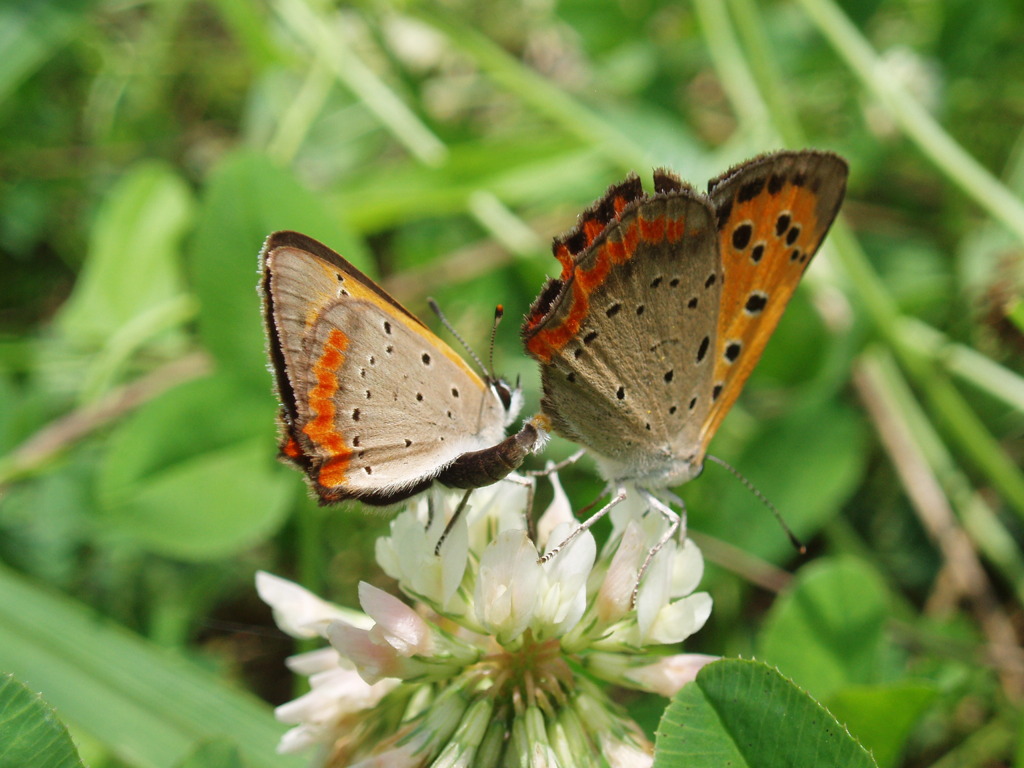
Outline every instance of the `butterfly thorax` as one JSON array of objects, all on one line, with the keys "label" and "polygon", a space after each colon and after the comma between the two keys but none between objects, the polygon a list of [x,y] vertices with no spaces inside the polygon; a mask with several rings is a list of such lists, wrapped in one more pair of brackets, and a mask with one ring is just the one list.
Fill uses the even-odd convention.
[{"label": "butterfly thorax", "polygon": [[695,478],[700,475],[703,469],[703,458],[695,455],[684,458],[672,455],[670,449],[666,448],[660,451],[642,454],[641,461],[624,462],[593,454],[602,476],[612,484],[630,482],[642,487],[654,489],[675,487]]}]

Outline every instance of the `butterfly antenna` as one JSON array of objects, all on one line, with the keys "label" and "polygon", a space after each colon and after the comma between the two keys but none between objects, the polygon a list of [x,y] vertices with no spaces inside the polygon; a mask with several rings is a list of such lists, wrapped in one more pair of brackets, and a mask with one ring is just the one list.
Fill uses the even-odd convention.
[{"label": "butterfly antenna", "polygon": [[496,339],[496,332],[504,313],[503,305],[497,304],[495,308],[494,318],[491,331],[489,345],[489,374],[493,380],[494,377],[494,351]]},{"label": "butterfly antenna", "polygon": [[445,328],[462,346],[483,372],[490,379],[494,378],[484,365],[481,359],[463,338],[445,316],[437,302],[431,297],[427,297],[427,302],[432,311],[437,315],[440,321]]},{"label": "butterfly antenna", "polygon": [[734,476],[757,498],[770,510],[796,550],[802,555],[806,554],[807,548],[795,535],[786,522],[778,509],[752,482],[729,463],[718,457],[708,454],[706,458],[728,470]]}]

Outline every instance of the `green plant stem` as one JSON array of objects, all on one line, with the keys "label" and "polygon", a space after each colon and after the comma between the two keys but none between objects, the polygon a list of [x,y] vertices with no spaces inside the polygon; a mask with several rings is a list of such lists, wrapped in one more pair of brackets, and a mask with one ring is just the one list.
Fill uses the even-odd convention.
[{"label": "green plant stem", "polygon": [[783,85],[783,75],[774,56],[755,0],[729,0],[731,15],[742,43],[742,48],[751,64],[749,68],[750,74],[756,81],[759,97],[766,106],[768,121],[775,126],[789,146],[806,146],[806,137],[796,117],[792,105],[786,97],[786,90]]},{"label": "green plant stem", "polygon": [[651,167],[657,162],[646,149],[636,143],[632,137],[613,126],[546,79],[525,67],[486,37],[435,5],[420,5],[410,10],[414,15],[443,34],[449,43],[470,57],[482,71],[488,74],[494,81],[568,133],[595,147],[625,171]]},{"label": "green plant stem", "polygon": [[904,378],[891,356],[880,349],[866,351],[862,357],[863,366],[879,384],[874,388],[888,400],[887,412],[899,414],[905,432],[925,459],[972,540],[1015,593],[1019,602],[1024,603],[1024,559],[1012,536],[980,494],[975,491],[956,463],[906,383]]},{"label": "green plant stem", "polygon": [[95,356],[86,372],[79,394],[79,405],[93,402],[108,391],[124,366],[140,348],[160,334],[182,326],[198,313],[198,303],[192,295],[180,294],[150,308],[133,317],[130,321],[120,326]]},{"label": "green plant stem", "polygon": [[[327,95],[327,78],[333,75],[354,93],[419,161],[429,166],[441,166],[448,160],[449,152],[444,143],[431,132],[375,73],[359,60],[339,33],[328,38],[330,26],[326,18],[317,18],[309,7],[294,0],[278,0],[277,7],[280,14],[294,33],[308,43],[315,56],[306,79],[267,150],[283,163],[290,161],[298,149],[305,134]],[[543,247],[533,231],[491,192],[477,189],[467,196],[467,211],[491,234],[513,253],[532,255]],[[493,44],[481,38],[479,44],[482,50]],[[484,53],[497,59],[497,49]]]},{"label": "green plant stem", "polygon": [[[328,570],[323,543],[325,532],[325,510],[305,500],[300,502],[295,516],[297,581],[301,585],[315,594],[323,594],[326,586],[324,576]],[[299,639],[296,644],[298,652],[310,652],[322,646],[322,639],[318,637]],[[292,681],[293,691],[296,697],[303,695],[310,687],[308,678],[297,674]]]},{"label": "green plant stem", "polygon": [[888,76],[881,61],[869,43],[836,5],[830,0],[797,0],[868,91],[874,95],[906,134],[934,164],[994,218],[999,221],[1022,242],[1024,242],[1024,204],[961,147],[938,123],[929,112],[892,77]]},{"label": "green plant stem", "polygon": [[915,318],[904,316],[901,321],[900,336],[916,348],[924,351],[948,372],[982,392],[1001,401],[1024,414],[1024,379],[970,347],[952,341],[942,333]]},{"label": "green plant stem", "polygon": [[447,148],[419,118],[379,76],[359,58],[327,14],[318,14],[308,5],[300,0],[276,0],[274,7],[287,28],[305,46],[313,52],[314,58],[324,61],[342,85],[358,97],[403,146],[420,161],[429,166],[438,166],[444,163],[448,154]]},{"label": "green plant stem", "polygon": [[709,45],[709,54],[719,75],[719,81],[726,92],[738,115],[740,124],[751,136],[751,140],[755,145],[774,144],[778,139],[768,107],[749,68],[744,65],[745,58],[731,27],[726,4],[718,0],[694,0],[694,7],[706,38],[715,40],[715,45]]},{"label": "green plant stem", "polygon": [[97,430],[114,422],[125,414],[170,388],[208,374],[212,369],[211,361],[205,353],[193,353],[172,361],[128,384],[107,392],[99,399],[62,416],[47,425],[0,458],[0,501],[7,485],[42,471],[64,451]]},{"label": "green plant stem", "polygon": [[969,766],[1008,765],[1005,760],[1012,751],[1020,729],[1019,715],[1006,712],[997,714],[992,720],[972,730],[970,735],[940,759],[931,764],[930,768],[964,768]]},{"label": "green plant stem", "polygon": [[545,245],[534,231],[518,216],[512,211],[493,193],[480,190],[469,195],[468,209],[477,221],[484,227],[488,234],[510,252],[518,256],[531,257],[542,251]]},{"label": "green plant stem", "polygon": [[333,76],[327,64],[321,58],[316,58],[311,63],[300,88],[277,123],[276,131],[267,146],[267,153],[277,161],[283,164],[291,163],[304,141],[313,122],[322,109],[330,92]]},{"label": "green plant stem", "polygon": [[[922,323],[907,320],[898,313],[894,303],[871,268],[858,243],[845,226],[836,226],[832,235],[832,243],[839,259],[880,335],[886,340],[911,378],[922,391],[931,409],[942,421],[959,446],[1002,494],[1019,515],[1024,517],[1024,477],[942,371],[936,359],[939,348],[933,336],[930,346],[922,347]],[[1018,389],[1019,378],[1007,371],[998,380],[997,387],[1009,390],[1009,397],[1020,400]],[[993,381],[974,376],[971,381],[984,384],[986,392],[993,392]],[[989,360],[989,368],[998,366]]]},{"label": "green plant stem", "polygon": [[1019,469],[1005,453],[948,378],[927,356],[905,345],[894,349],[904,367],[912,371],[915,382],[922,391],[930,407],[943,421],[947,432],[952,435],[959,445],[1020,516],[1024,518],[1024,478]]}]

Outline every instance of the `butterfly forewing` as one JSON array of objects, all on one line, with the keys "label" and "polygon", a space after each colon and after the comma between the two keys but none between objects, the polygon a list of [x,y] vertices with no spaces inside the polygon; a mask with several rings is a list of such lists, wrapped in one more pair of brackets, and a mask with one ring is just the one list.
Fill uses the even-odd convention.
[{"label": "butterfly forewing", "polygon": [[708,184],[710,195],[715,207],[725,284],[718,313],[713,385],[714,404],[702,426],[700,458],[757,363],[801,277],[819,247],[835,217],[845,192],[847,163],[832,153],[806,151],[774,153],[740,165]]}]

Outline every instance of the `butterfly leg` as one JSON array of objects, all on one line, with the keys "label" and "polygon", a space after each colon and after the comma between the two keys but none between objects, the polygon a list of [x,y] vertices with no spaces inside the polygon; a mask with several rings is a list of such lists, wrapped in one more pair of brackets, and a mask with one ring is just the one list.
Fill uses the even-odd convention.
[{"label": "butterfly leg", "polygon": [[536,541],[535,534],[535,522],[533,514],[533,508],[536,486],[536,482],[532,476],[524,477],[509,474],[503,480],[527,489],[527,496],[525,508],[525,513],[527,525],[527,532],[531,541]]},{"label": "butterfly leg", "polygon": [[681,533],[680,541],[684,541],[686,528],[686,510],[685,503],[678,497],[671,493],[667,493],[671,500],[678,504],[681,510],[681,514],[677,514],[673,509],[649,492],[642,489],[637,489],[650,507],[664,516],[669,523],[668,527],[661,537],[649,551],[638,573],[631,597],[631,606],[635,607],[640,584],[656,555],[674,535],[678,529]]},{"label": "butterfly leg", "polygon": [[442,545],[456,524],[467,504],[471,494],[475,489],[471,488],[466,491],[459,503],[455,511],[445,527],[435,546],[434,555],[439,556]]},{"label": "butterfly leg", "polygon": [[428,532],[434,521],[436,507],[439,502],[438,496],[439,490],[437,487],[432,487],[428,492],[426,496],[427,504],[427,519],[424,527]]},{"label": "butterfly leg", "polygon": [[528,470],[521,473],[531,477],[546,477],[553,473],[558,472],[580,460],[586,454],[586,449],[580,449],[560,462],[550,464],[542,470]]},{"label": "butterfly leg", "polygon": [[577,527],[566,539],[539,558],[538,563],[542,564],[549,561],[563,549],[607,514],[614,507],[626,499],[627,495],[625,488],[620,486],[617,490],[616,495],[605,505]]},{"label": "butterfly leg", "polygon": [[681,545],[687,537],[687,510],[686,505],[682,498],[666,489],[660,491],[670,505],[675,505],[680,511],[679,515],[680,521],[678,532],[678,538]]}]

